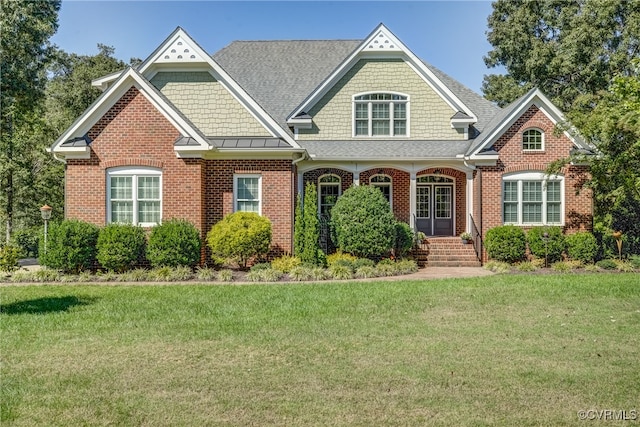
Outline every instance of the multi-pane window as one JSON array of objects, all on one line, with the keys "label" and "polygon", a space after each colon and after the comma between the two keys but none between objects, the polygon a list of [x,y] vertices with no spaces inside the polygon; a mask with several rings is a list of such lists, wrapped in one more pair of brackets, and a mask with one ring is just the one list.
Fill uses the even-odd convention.
[{"label": "multi-pane window", "polygon": [[261,214],[261,175],[234,175],[234,211],[254,212],[260,214]]},{"label": "multi-pane window", "polygon": [[150,226],[160,223],[161,219],[161,172],[153,169],[140,168],[136,169],[128,168],[115,168],[108,171],[107,183],[108,207],[108,223],[126,223],[145,226]]},{"label": "multi-pane window", "polygon": [[354,96],[354,136],[407,136],[407,109],[408,97],[404,95],[393,94],[389,93],[376,93]]},{"label": "multi-pane window", "polygon": [[529,129],[524,131],[522,135],[522,142],[523,150],[536,150],[538,151],[543,150],[543,134],[541,130],[535,129]]},{"label": "multi-pane window", "polygon": [[389,203],[392,207],[392,183],[391,178],[387,175],[383,175],[379,174],[371,177],[370,180],[370,184],[378,188],[382,193],[385,198]]},{"label": "multi-pane window", "polygon": [[503,223],[516,224],[562,224],[563,199],[562,194],[563,182],[562,177],[554,177],[550,179],[541,173],[524,173],[505,177],[503,183]]},{"label": "multi-pane window", "polygon": [[320,215],[329,215],[331,210],[341,193],[341,179],[336,175],[325,175],[319,178],[319,193],[318,202]]}]

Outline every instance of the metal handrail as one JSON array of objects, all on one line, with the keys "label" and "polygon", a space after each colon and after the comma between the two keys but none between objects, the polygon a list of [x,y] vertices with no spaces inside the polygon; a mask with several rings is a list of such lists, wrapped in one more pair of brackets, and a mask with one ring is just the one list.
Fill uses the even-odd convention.
[{"label": "metal handrail", "polygon": [[477,257],[482,265],[482,261],[483,243],[482,236],[479,232],[473,217],[471,214],[469,214],[471,226],[471,232],[474,243],[474,249]]}]

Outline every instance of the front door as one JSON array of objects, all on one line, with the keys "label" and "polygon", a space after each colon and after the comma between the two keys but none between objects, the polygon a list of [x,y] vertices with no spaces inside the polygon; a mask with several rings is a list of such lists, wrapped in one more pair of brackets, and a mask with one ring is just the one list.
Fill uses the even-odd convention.
[{"label": "front door", "polygon": [[[418,230],[429,236],[449,236],[453,235],[453,195],[454,193],[452,184],[430,182],[426,179],[418,179],[416,199],[416,217]],[[423,178],[433,178],[431,177],[420,177]],[[439,178],[442,180],[447,179],[445,178]]]}]

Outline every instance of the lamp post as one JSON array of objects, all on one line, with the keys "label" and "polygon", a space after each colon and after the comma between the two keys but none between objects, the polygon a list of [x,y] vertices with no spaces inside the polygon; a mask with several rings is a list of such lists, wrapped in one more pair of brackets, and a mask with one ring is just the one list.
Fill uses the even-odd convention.
[{"label": "lamp post", "polygon": [[51,217],[52,211],[52,207],[49,206],[45,204],[45,205],[40,208],[40,213],[41,211],[42,218],[44,221],[44,252],[46,256],[47,248],[47,242],[48,226],[48,222]]},{"label": "lamp post", "polygon": [[542,238],[545,244],[545,268],[549,267],[548,266],[548,242],[549,236],[548,232],[544,232],[542,236]]}]

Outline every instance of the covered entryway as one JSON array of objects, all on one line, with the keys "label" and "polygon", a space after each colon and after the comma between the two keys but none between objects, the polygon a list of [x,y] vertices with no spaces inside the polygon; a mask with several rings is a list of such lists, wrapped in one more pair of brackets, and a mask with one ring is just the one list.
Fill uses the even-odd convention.
[{"label": "covered entryway", "polygon": [[417,177],[416,196],[416,225],[418,230],[429,236],[450,236],[454,235],[454,183],[453,179],[441,176],[431,175]]}]

